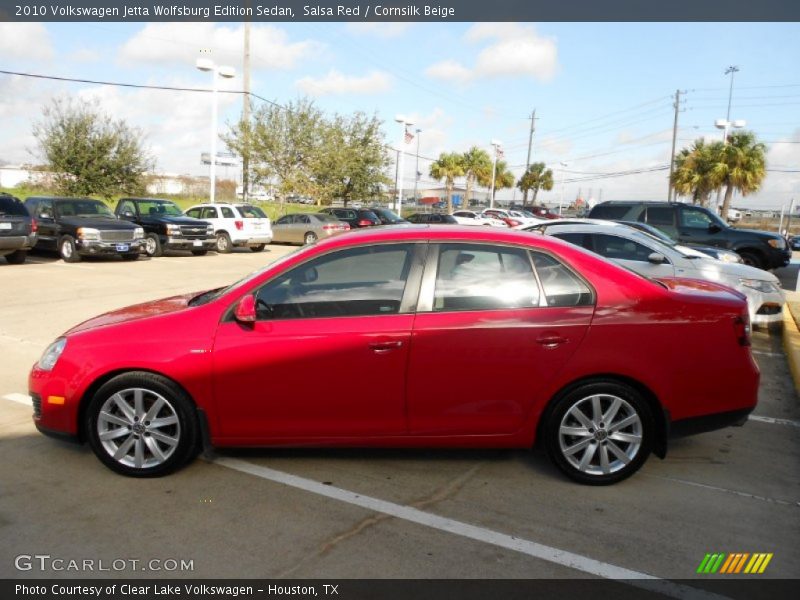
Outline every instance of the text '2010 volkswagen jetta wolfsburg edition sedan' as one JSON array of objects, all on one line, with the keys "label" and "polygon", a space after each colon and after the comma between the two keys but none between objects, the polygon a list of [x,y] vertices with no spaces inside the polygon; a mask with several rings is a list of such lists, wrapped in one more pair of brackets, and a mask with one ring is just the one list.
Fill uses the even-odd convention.
[{"label": "text '2010 volkswagen jetta wolfsburg edition sedan'", "polygon": [[[716,283],[679,279],[651,280],[559,240],[496,228],[410,226],[371,229],[339,236],[304,248],[226,288],[134,306],[97,317],[68,331],[48,348],[29,376],[35,423],[41,431],[88,441],[100,460],[117,472],[135,476],[163,475],[187,462],[204,442],[218,447],[307,446],[527,448],[540,441],[560,470],[581,483],[610,484],[635,473],[651,452],[664,457],[669,432],[706,430],[743,422],[756,403],[759,374],[750,352],[748,313],[744,297]],[[451,377],[455,365],[462,371],[501,374],[491,379]],[[358,381],[358,385],[328,385],[332,382]]]}]

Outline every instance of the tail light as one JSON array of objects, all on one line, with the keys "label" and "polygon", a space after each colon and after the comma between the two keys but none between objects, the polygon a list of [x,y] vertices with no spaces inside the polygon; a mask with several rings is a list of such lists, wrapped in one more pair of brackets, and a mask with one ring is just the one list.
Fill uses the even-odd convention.
[{"label": "tail light", "polygon": [[327,225],[323,225],[322,229],[325,231],[331,231],[340,229],[340,225],[329,224],[325,224]]},{"label": "tail light", "polygon": [[243,230],[244,224],[243,220],[237,220],[236,219],[235,224],[236,229],[240,231]]},{"label": "tail light", "polygon": [[734,319],[734,328],[735,334],[740,345],[745,347],[751,345],[751,341],[750,337],[751,331],[749,315],[748,313],[744,313]]},{"label": "tail light", "polygon": [[509,227],[513,227],[523,224],[519,221],[514,219],[508,218],[507,218],[503,220],[508,224]]},{"label": "tail light", "polygon": [[372,226],[373,222],[367,219],[360,219],[357,224],[360,227],[365,227]]},{"label": "tail light", "polygon": [[32,218],[31,223],[31,233],[36,233],[38,230],[38,224],[35,218]]}]

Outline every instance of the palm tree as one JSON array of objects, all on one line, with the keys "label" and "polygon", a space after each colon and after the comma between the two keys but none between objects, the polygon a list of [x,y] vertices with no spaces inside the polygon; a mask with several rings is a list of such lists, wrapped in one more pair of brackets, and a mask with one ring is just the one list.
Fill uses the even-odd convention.
[{"label": "palm tree", "polygon": [[462,164],[466,178],[466,191],[464,204],[463,208],[469,208],[473,186],[478,182],[479,178],[487,176],[491,176],[492,163],[489,155],[486,151],[474,146],[462,155]]},{"label": "palm tree", "polygon": [[713,170],[722,149],[722,143],[717,141],[707,145],[704,139],[700,138],[689,148],[683,148],[675,158],[675,167],[672,177],[672,183],[677,195],[691,196],[693,204],[707,206],[710,194],[720,186],[720,182]]},{"label": "palm tree", "polygon": [[545,163],[541,162],[537,162],[530,165],[518,182],[517,186],[523,193],[523,207],[527,206],[527,197],[530,190],[534,191],[531,204],[535,206],[538,193],[541,190],[549,191],[553,189],[554,184],[553,173],[551,169],[547,169]]},{"label": "palm tree", "polygon": [[729,206],[734,190],[737,190],[744,196],[757,191],[761,186],[766,175],[766,146],[758,141],[754,133],[749,131],[733,132],[728,137],[727,144],[723,145],[717,161],[712,170],[720,185],[725,187],[725,193],[720,217],[726,222]]},{"label": "palm tree", "polygon": [[[499,189],[508,188],[512,188],[515,183],[515,178],[513,174],[509,169],[505,160],[497,160],[494,171],[494,193],[490,203],[494,204],[494,196]],[[491,168],[485,175],[479,175],[478,180],[479,184],[491,188],[492,176]]]},{"label": "palm tree", "polygon": [[457,153],[443,153],[440,154],[439,158],[430,165],[429,176],[437,180],[445,180],[446,193],[447,197],[447,207],[448,213],[452,213],[452,194],[455,178],[460,177],[464,175],[463,156]]}]

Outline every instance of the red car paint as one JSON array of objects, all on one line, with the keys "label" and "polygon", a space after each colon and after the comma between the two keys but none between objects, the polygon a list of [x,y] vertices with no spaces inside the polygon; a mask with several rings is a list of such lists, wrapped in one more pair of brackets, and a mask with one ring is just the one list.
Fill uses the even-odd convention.
[{"label": "red car paint", "polygon": [[[81,436],[80,411],[98,385],[112,375],[132,370],[157,372],[178,383],[207,415],[211,443],[218,446],[291,445],[526,447],[534,442],[540,417],[559,390],[587,377],[601,376],[621,378],[649,391],[672,421],[751,408],[756,404],[759,373],[748,346],[741,344],[733,322],[748,313],[742,296],[723,286],[690,280],[654,282],[555,238],[495,228],[417,226],[363,229],[309,246],[235,285],[207,304],[189,308],[190,294],[121,309],[82,323],[65,334],[68,343],[52,372],[32,367],[28,388],[43,400],[36,424],[44,430]],[[550,253],[582,275],[595,291],[595,306],[435,312],[261,321],[248,325],[224,318],[242,298],[279,273],[323,253],[365,244],[393,242],[460,242],[510,245]],[[63,404],[49,403],[49,396],[64,397]]]}]

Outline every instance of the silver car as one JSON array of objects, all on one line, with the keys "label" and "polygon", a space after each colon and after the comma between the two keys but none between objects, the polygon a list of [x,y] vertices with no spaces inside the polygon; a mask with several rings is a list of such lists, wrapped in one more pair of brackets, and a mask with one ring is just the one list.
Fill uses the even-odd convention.
[{"label": "silver car", "polygon": [[349,224],[339,220],[329,214],[313,213],[299,213],[285,215],[272,224],[272,242],[285,243],[308,244],[315,243],[318,239],[322,239],[350,230]]},{"label": "silver car", "polygon": [[751,322],[755,326],[768,327],[782,323],[782,314],[785,298],[778,279],[770,272],[742,264],[723,262],[688,247],[677,244],[671,245],[644,232],[619,223],[600,221],[568,224],[554,223],[538,230],[545,234],[559,238],[601,255],[647,277],[680,277],[706,280],[724,284],[744,294],[747,298]]}]

